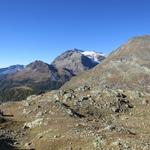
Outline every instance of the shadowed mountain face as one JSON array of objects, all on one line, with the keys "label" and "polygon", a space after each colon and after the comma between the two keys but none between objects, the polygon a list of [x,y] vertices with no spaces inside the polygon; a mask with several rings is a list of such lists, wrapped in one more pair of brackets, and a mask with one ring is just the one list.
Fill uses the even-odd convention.
[{"label": "shadowed mountain face", "polygon": [[52,90],[60,88],[65,82],[69,80],[74,76],[84,71],[92,68],[98,64],[99,63],[94,61],[88,57],[81,54],[81,51],[77,50],[70,50],[72,51],[67,51],[61,55],[57,58],[55,60],[51,65],[45,63],[41,61],[36,61],[32,63],[31,63],[24,68],[19,71],[15,71],[11,73],[6,74],[0,77],[0,101],[4,102],[8,101],[21,100],[32,94],[39,94],[44,92],[48,90]]},{"label": "shadowed mountain face", "polygon": [[125,44],[110,54],[110,56],[105,59],[102,63],[98,65],[93,69],[86,73],[78,77],[76,77],[69,83],[64,86],[72,85],[71,83],[77,83],[72,86],[77,86],[80,84],[86,83],[89,84],[93,84],[93,86],[104,85],[106,85],[112,87],[121,88],[138,89],[150,91],[150,36],[144,36],[140,37],[136,37],[130,40]]}]

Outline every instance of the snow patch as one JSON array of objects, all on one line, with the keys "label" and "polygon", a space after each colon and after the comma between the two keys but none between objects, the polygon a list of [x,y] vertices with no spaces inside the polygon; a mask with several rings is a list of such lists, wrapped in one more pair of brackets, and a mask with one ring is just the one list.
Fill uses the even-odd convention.
[{"label": "snow patch", "polygon": [[85,56],[86,56],[96,62],[100,63],[100,57],[105,57],[104,54],[93,51],[83,51],[85,52],[80,52]]}]

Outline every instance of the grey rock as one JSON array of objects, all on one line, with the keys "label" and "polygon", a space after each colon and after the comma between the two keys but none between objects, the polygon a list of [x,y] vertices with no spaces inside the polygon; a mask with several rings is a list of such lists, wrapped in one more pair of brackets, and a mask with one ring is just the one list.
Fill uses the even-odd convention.
[{"label": "grey rock", "polygon": [[23,128],[25,129],[26,128],[32,128],[30,129],[34,128],[39,127],[43,124],[43,118],[38,118],[40,119],[37,119],[31,122],[27,123],[25,123]]},{"label": "grey rock", "polygon": [[82,86],[81,85],[78,89],[77,87],[77,91],[85,91],[83,92],[88,91],[91,89],[90,86],[86,85]]},{"label": "grey rock", "polygon": [[131,105],[126,95],[118,93],[117,98],[117,99],[112,105],[111,103],[111,108],[113,112],[118,113],[124,113],[128,111],[130,109],[128,108],[133,108],[133,107],[132,103]]},{"label": "grey rock", "polygon": [[36,114],[36,118],[42,117],[43,115],[43,113],[41,111]]},{"label": "grey rock", "polygon": [[79,98],[79,101],[82,102],[86,100],[90,100],[88,99],[92,97],[90,95],[88,96],[83,96]]},{"label": "grey rock", "polygon": [[103,145],[107,144],[106,143],[106,141],[103,136],[97,136],[93,143],[95,148],[103,148]]},{"label": "grey rock", "polygon": [[65,91],[64,91],[62,95],[63,95],[63,99],[65,103],[66,101],[69,100],[70,100],[76,97],[74,90],[70,89]]}]

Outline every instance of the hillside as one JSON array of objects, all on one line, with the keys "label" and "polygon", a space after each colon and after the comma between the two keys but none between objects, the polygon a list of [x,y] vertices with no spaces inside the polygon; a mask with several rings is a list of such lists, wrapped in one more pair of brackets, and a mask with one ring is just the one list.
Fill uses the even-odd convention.
[{"label": "hillside", "polygon": [[[141,37],[137,37],[133,38],[113,52],[100,64],[98,65],[93,69],[84,74],[83,73],[80,77],[76,77],[72,79],[73,80],[64,86],[65,87],[72,85],[73,87],[77,87],[81,84],[89,84],[93,86],[98,86],[103,85],[115,88],[128,89],[135,89],[149,92],[150,90],[150,40],[150,36],[143,36]],[[75,84],[71,84],[71,82],[74,83]]]}]

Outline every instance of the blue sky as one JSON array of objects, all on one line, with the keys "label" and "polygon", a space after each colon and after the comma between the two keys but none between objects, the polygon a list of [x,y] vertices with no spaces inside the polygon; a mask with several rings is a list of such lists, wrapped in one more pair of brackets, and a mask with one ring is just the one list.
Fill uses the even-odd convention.
[{"label": "blue sky", "polygon": [[5,67],[14,64],[27,64],[37,59],[50,63],[56,56],[64,51],[69,49],[76,48],[88,50],[93,50],[100,51],[107,54],[125,42],[130,38],[134,36],[141,35],[150,34],[150,0],[0,0],[0,67]]}]

